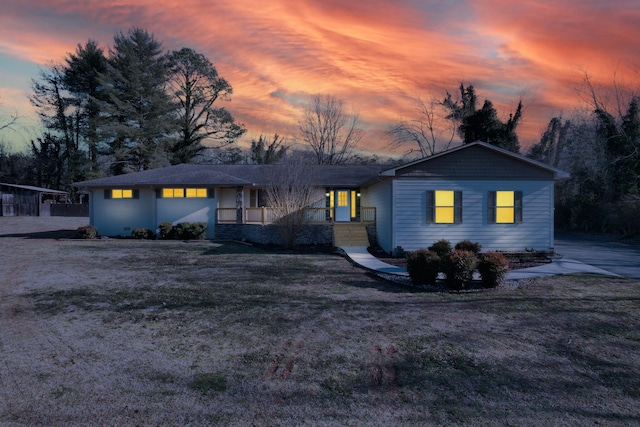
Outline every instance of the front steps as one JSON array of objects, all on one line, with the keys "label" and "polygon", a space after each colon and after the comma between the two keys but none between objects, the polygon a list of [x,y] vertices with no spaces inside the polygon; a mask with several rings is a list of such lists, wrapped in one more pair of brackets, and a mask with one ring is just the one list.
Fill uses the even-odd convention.
[{"label": "front steps", "polygon": [[334,246],[338,247],[359,246],[367,247],[370,245],[365,225],[363,223],[355,222],[350,223],[334,223],[333,227],[334,239]]}]

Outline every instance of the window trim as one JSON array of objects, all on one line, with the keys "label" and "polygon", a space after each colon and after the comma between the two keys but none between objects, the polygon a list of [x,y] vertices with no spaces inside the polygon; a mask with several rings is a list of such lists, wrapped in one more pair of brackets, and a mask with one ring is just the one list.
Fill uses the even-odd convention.
[{"label": "window trim", "polygon": [[[161,199],[204,199],[206,198],[211,199],[215,198],[215,189],[206,187],[162,187],[156,189],[156,198]],[[188,194],[194,192],[195,190],[195,196]],[[175,195],[176,191],[177,193],[182,195]],[[169,191],[171,195],[168,195]],[[200,195],[198,196],[198,192]]]},{"label": "window trim", "polygon": [[[438,190],[427,190],[427,213],[426,222],[429,224],[461,224],[463,221],[463,191],[444,189],[440,189]],[[438,207],[452,207],[450,206],[436,206],[436,191],[449,191],[453,192],[454,198],[454,205],[452,206],[454,210],[454,218],[453,222],[436,222],[436,211]]]},{"label": "window trim", "polygon": [[[139,199],[139,189],[123,188],[114,188],[110,189],[104,189],[104,200],[126,200]],[[114,197],[113,194],[114,191],[121,191],[124,196],[124,191],[131,191],[131,197],[126,197],[122,196],[118,197]]]},{"label": "window trim", "polygon": [[[519,224],[523,223],[523,191],[507,190],[497,190],[495,191],[489,191],[487,195],[487,220],[489,224]],[[514,193],[514,203],[513,207],[514,213],[514,222],[497,222],[497,205],[497,191],[509,191]]]}]

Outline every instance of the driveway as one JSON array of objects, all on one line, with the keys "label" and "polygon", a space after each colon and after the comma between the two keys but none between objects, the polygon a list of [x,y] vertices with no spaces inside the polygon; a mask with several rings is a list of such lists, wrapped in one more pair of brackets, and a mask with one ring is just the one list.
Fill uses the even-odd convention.
[{"label": "driveway", "polygon": [[640,280],[640,242],[631,240],[622,240],[607,236],[598,236],[564,233],[556,233],[555,240],[555,251],[564,258],[573,259],[628,278]]}]

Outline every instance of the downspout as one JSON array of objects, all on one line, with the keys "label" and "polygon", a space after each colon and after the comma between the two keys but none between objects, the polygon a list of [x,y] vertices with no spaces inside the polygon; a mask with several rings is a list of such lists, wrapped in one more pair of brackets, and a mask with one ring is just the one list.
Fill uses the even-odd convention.
[{"label": "downspout", "polygon": [[392,178],[391,185],[390,198],[389,202],[390,206],[391,222],[390,220],[391,246],[391,250],[393,254],[397,246],[397,240],[395,232],[396,225],[395,204],[394,202],[396,190],[396,180]]},{"label": "downspout", "polygon": [[159,232],[159,227],[157,211],[157,197],[155,188],[152,184],[152,186],[150,186],[152,195],[151,194],[152,200],[152,206],[153,216],[152,214],[153,228],[154,231],[157,235]]}]

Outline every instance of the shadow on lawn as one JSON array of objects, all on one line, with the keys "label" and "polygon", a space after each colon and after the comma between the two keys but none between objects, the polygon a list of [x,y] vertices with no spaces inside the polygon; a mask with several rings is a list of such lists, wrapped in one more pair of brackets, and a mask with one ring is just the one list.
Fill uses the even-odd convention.
[{"label": "shadow on lawn", "polygon": [[77,235],[77,230],[66,230],[63,229],[59,230],[51,230],[39,232],[20,233],[2,234],[1,233],[0,238],[14,238],[37,239],[66,239],[75,238]]}]

